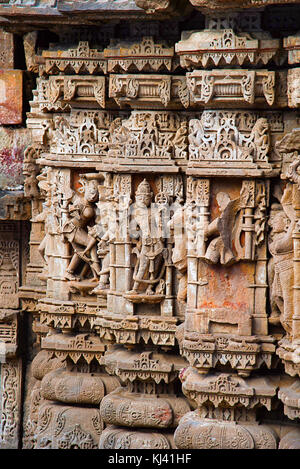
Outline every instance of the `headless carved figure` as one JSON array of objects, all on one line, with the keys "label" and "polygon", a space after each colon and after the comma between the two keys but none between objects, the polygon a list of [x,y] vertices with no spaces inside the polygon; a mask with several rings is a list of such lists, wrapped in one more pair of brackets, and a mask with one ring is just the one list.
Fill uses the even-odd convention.
[{"label": "headless carved figure", "polygon": [[188,244],[186,230],[184,229],[185,225],[185,211],[184,206],[176,211],[168,225],[174,234],[174,247],[172,253],[172,261],[176,268],[178,273],[178,277],[179,283],[178,287],[177,300],[180,302],[185,302],[187,297],[187,246]]},{"label": "headless carved figure", "polygon": [[209,263],[216,264],[219,262],[223,265],[230,265],[235,260],[235,256],[232,250],[232,239],[235,228],[236,221],[236,216],[240,208],[240,199],[231,200],[227,193],[219,192],[216,197],[221,212],[221,216],[212,221],[205,230],[206,239],[212,238],[208,245],[204,259]]}]

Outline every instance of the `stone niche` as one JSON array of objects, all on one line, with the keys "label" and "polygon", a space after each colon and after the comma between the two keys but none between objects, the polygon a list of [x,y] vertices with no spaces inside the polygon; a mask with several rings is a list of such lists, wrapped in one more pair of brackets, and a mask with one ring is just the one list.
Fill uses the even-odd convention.
[{"label": "stone niche", "polygon": [[[299,9],[294,1],[259,1],[149,0],[115,1],[24,0],[0,2],[0,154],[2,171],[0,181],[0,448],[43,449],[272,449],[299,448],[300,388],[299,304],[300,278],[300,197],[299,36],[298,27]],[[23,175],[14,175],[23,163]]]}]

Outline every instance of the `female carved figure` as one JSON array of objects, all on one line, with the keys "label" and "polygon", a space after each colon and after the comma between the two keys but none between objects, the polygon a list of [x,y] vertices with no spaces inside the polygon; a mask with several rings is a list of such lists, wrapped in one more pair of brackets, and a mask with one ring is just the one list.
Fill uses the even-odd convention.
[{"label": "female carved figure", "polygon": [[92,292],[93,293],[100,294],[109,289],[110,267],[110,252],[109,243],[115,239],[117,228],[116,210],[114,202],[106,198],[97,204],[100,212],[100,222],[91,229],[89,234],[94,237],[98,244],[97,252],[98,256],[101,260],[101,269],[99,283]]},{"label": "female carved figure", "polygon": [[[66,268],[65,278],[71,280],[77,280],[80,278],[74,274],[74,273],[82,260],[90,266],[93,274],[93,278],[96,282],[100,274],[100,266],[97,254],[96,242],[95,238],[88,233],[88,227],[95,217],[95,209],[94,205],[98,198],[98,185],[96,180],[84,181],[84,196],[82,200],[77,201],[73,204],[69,206],[70,219],[66,221],[63,226],[62,231],[65,241],[68,241],[72,246],[74,250],[73,256],[67,269]],[[84,250],[80,250],[80,247],[84,247]],[[86,256],[89,252],[89,257]]]}]

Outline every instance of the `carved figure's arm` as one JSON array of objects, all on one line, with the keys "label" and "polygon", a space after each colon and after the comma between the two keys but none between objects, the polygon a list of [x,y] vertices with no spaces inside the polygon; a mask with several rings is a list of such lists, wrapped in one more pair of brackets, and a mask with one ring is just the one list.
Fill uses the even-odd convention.
[{"label": "carved figure's arm", "polygon": [[287,232],[281,238],[276,241],[275,242],[275,248],[278,253],[282,253],[290,251],[293,249],[293,244],[292,233],[294,229],[295,225],[295,220],[293,220],[290,224]]},{"label": "carved figure's arm", "polygon": [[219,227],[219,217],[217,218],[211,222],[205,230],[205,237],[207,238],[214,235],[218,235],[220,234]]}]

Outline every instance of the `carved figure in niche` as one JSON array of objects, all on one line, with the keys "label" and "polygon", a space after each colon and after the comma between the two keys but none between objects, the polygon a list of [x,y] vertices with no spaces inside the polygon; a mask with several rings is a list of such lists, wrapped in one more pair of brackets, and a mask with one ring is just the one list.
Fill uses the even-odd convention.
[{"label": "carved figure in niche", "polygon": [[182,303],[186,302],[187,296],[187,253],[188,239],[185,227],[185,207],[180,207],[174,214],[168,225],[174,237],[174,247],[172,251],[172,261],[177,270],[178,274],[178,281],[179,279],[177,298],[178,302]]},{"label": "carved figure in niche", "polygon": [[[73,248],[74,252],[69,265],[65,273],[65,278],[69,280],[80,280],[86,273],[86,267],[90,266],[93,276],[92,281],[98,281],[101,272],[99,260],[97,254],[96,239],[88,232],[89,225],[91,225],[95,217],[95,203],[98,199],[98,183],[96,179],[86,179],[83,177],[81,181],[84,187],[84,197],[80,198],[76,197],[73,203],[68,206],[69,214],[69,219],[63,224],[62,232],[65,242],[69,242]],[[83,260],[85,264],[80,276],[76,276],[75,272]]]},{"label": "carved figure in niche", "polygon": [[109,129],[110,140],[112,144],[124,144],[128,140],[130,136],[130,132],[129,131],[126,127],[122,125],[122,120],[120,117],[116,117],[111,123]]},{"label": "carved figure in niche", "polygon": [[24,156],[23,169],[23,173],[25,177],[24,184],[24,192],[25,196],[31,198],[32,208],[32,216],[34,217],[38,214],[40,193],[38,186],[37,180],[37,176],[39,172],[39,167],[36,162],[37,157],[41,154],[41,147],[36,145],[34,146],[29,146],[25,151]]},{"label": "carved figure in niche", "polygon": [[151,209],[152,194],[149,183],[144,179],[138,186],[135,196],[135,203],[133,206],[130,234],[132,238],[136,240],[136,247],[131,251],[137,255],[137,261],[134,269],[133,278],[134,281],[133,288],[128,295],[144,294],[149,295],[154,295],[153,287],[158,284],[157,289],[161,283],[165,269],[164,258],[165,250],[163,240],[159,235],[160,225],[159,212],[157,215]]},{"label": "carved figure in niche", "polygon": [[114,241],[116,235],[117,227],[116,211],[115,202],[112,196],[109,196],[109,187],[103,187],[103,193],[101,190],[102,186],[99,187],[100,198],[97,206],[99,210],[99,220],[89,233],[92,236],[98,241],[97,248],[97,254],[99,259],[101,259],[101,269],[99,283],[92,293],[99,294],[105,294],[109,288],[110,268],[110,250],[109,243]]},{"label": "carved figure in niche", "polygon": [[[53,195],[54,189],[53,184],[50,180],[50,169],[46,167],[41,172],[36,178],[38,182],[38,186],[41,191],[41,195],[45,197],[45,201],[43,204],[43,210],[33,218],[33,222],[44,222],[44,227],[45,235],[38,247],[38,250],[44,261],[43,271],[39,277],[44,280],[47,279],[49,272],[49,256],[52,252],[53,248],[52,243],[52,237],[59,232],[59,216],[56,205],[57,203],[57,197]],[[70,194],[74,194],[72,190]]]},{"label": "carved figure in niche", "polygon": [[[285,189],[281,199],[281,203],[282,209],[277,212],[269,221],[271,232],[269,238],[269,250],[273,257],[273,262],[269,269],[269,273],[273,278],[271,289],[271,305],[276,305],[280,313],[280,321],[288,336],[292,331],[291,326],[293,311],[293,288],[294,282],[293,259],[293,243],[292,234],[295,227],[295,214],[291,204],[292,188],[289,183]],[[276,322],[276,315],[272,314],[271,322]]]},{"label": "carved figure in niche", "polygon": [[[215,219],[206,227],[204,227],[204,235],[206,240],[208,240],[208,245],[204,257],[198,256],[207,262],[213,264],[221,263],[223,265],[229,265],[238,260],[232,249],[232,244],[233,240],[238,240],[241,227],[241,205],[240,198],[231,200],[228,194],[224,192],[220,192],[215,196],[220,209],[221,215]],[[197,230],[195,242],[197,247],[197,237],[200,235],[202,241],[202,230]]]}]

